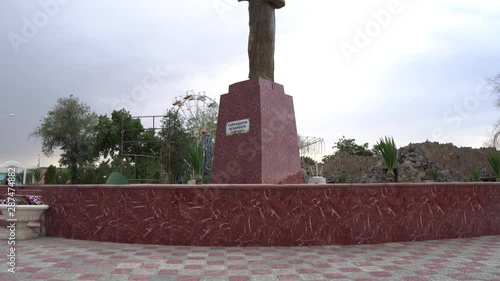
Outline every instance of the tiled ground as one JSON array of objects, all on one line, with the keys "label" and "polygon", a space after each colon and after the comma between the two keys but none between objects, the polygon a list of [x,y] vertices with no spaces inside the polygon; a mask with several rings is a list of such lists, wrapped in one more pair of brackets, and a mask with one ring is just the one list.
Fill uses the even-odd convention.
[{"label": "tiled ground", "polygon": [[480,238],[352,246],[245,248],[178,247],[174,246],[140,245],[94,242],[45,237],[18,243],[17,257],[18,261],[16,274],[8,273],[6,264],[7,244],[5,240],[1,241],[0,253],[3,260],[0,265],[0,281],[13,280],[149,280],[230,280],[234,281],[253,280],[404,280],[412,281],[423,280],[500,280],[500,235]]}]

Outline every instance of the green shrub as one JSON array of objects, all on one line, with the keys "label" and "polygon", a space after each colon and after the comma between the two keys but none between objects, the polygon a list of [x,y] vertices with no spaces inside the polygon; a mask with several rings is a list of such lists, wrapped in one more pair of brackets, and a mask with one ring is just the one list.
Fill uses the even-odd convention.
[{"label": "green shrub", "polygon": [[350,155],[365,156],[373,156],[374,152],[370,150],[369,149],[369,144],[367,143],[362,144],[364,145],[359,145],[355,143],[355,139],[348,139],[344,137],[346,136],[342,136],[335,144],[332,148]]},{"label": "green shrub", "polygon": [[16,205],[29,205],[25,198],[20,198],[16,203]]},{"label": "green shrub", "polygon": [[50,165],[47,169],[44,176],[45,180],[44,183],[47,184],[56,184],[57,176],[56,166]]},{"label": "green shrub", "polygon": [[500,179],[500,153],[497,152],[497,153],[490,154],[489,158],[488,156],[488,161],[495,174],[497,181]]},{"label": "green shrub", "polygon": [[72,175],[71,169],[66,168],[61,171],[61,178],[63,182],[63,184],[68,184],[70,182]]},{"label": "green shrub", "polygon": [[345,174],[343,174],[339,176],[337,180],[338,183],[346,183],[348,179],[348,176]]},{"label": "green shrub", "polygon": [[480,174],[481,173],[477,170],[474,170],[473,173],[473,181],[475,182],[479,182],[481,177]]},{"label": "green shrub", "polygon": [[181,180],[182,184],[187,184],[190,179],[191,179],[191,175],[187,174],[183,176]]},{"label": "green shrub", "polygon": [[394,177],[394,181],[397,182],[396,169],[398,154],[398,150],[393,138],[385,136],[386,137],[380,139],[374,147],[374,149],[381,154],[383,158],[386,165],[388,175]]},{"label": "green shrub", "polygon": [[431,176],[433,181],[438,182],[439,180],[439,173],[438,168],[437,170],[434,166],[431,170]]},{"label": "green shrub", "polygon": [[209,184],[211,179],[211,177],[207,175],[203,177],[203,184]]}]

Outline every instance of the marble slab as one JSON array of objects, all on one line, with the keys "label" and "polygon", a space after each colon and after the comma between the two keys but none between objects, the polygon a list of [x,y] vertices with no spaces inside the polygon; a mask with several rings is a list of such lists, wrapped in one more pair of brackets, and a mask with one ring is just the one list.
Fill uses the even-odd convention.
[{"label": "marble slab", "polygon": [[472,237],[486,235],[500,235],[500,183],[436,183],[432,184],[376,184],[278,185],[202,185],[198,186],[166,185],[94,186],[45,186],[41,188],[44,202],[50,206],[46,213],[47,235],[74,239],[128,243],[205,246],[285,246],[365,244]]},{"label": "marble slab", "polygon": [[[260,78],[256,78],[231,85],[228,93],[221,96],[218,116],[217,139],[215,146],[211,183],[216,184],[253,184],[304,183],[301,168],[293,102],[292,96],[286,95],[282,85]],[[226,135],[226,125],[242,120],[249,120],[249,130],[245,133]]]}]

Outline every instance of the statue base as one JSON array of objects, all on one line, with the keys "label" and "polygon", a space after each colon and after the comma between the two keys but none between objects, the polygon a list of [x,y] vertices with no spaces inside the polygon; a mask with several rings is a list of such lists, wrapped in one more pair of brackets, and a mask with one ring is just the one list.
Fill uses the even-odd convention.
[{"label": "statue base", "polygon": [[302,173],[293,103],[292,97],[285,94],[283,86],[262,78],[256,78],[230,85],[228,94],[221,95],[218,118],[213,167],[211,179],[212,184],[278,184],[282,183],[291,184],[304,184]]},{"label": "statue base", "polygon": [[313,176],[308,179],[308,184],[326,184],[326,178],[325,178],[321,176]]}]

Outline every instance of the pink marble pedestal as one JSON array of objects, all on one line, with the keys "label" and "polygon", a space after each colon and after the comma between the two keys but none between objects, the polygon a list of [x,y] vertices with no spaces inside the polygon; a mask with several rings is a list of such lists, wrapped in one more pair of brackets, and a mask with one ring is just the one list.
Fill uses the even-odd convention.
[{"label": "pink marble pedestal", "polygon": [[[221,96],[218,119],[214,159],[211,182],[217,184],[256,184],[303,183],[294,110],[292,97],[285,94],[283,86],[262,78],[257,78],[229,85],[229,93]],[[249,119],[249,132],[228,135],[226,131],[227,123]]]}]

